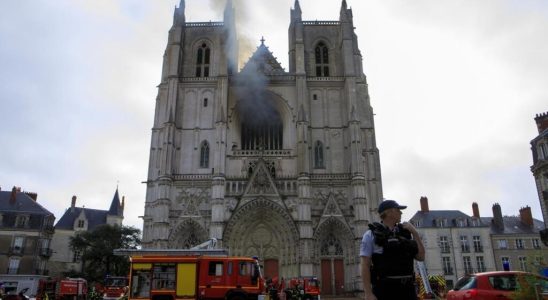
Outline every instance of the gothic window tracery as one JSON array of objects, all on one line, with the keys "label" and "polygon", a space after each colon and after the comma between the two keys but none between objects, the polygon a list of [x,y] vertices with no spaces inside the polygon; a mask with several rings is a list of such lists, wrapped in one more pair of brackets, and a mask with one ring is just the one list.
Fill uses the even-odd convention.
[{"label": "gothic window tracery", "polygon": [[329,60],[328,49],[324,42],[319,42],[315,48],[315,56],[316,72],[316,76],[321,77],[328,77],[329,75]]},{"label": "gothic window tracery", "polygon": [[197,51],[196,68],[196,77],[209,77],[210,55],[210,49],[204,42]]},{"label": "gothic window tracery", "polygon": [[323,256],[342,256],[343,254],[343,249],[340,242],[338,238],[336,238],[331,232],[322,242],[320,249],[320,254]]},{"label": "gothic window tracery", "polygon": [[203,141],[201,146],[200,149],[200,168],[208,168],[209,166],[209,145],[207,141]]},{"label": "gothic window tracery", "polygon": [[283,146],[283,126],[281,118],[278,112],[273,110],[269,113],[267,118],[245,119],[241,125],[241,144],[243,150],[280,150]]},{"label": "gothic window tracery", "polygon": [[316,141],[314,148],[314,167],[320,169],[325,167],[324,164],[323,144],[322,143],[321,141]]}]

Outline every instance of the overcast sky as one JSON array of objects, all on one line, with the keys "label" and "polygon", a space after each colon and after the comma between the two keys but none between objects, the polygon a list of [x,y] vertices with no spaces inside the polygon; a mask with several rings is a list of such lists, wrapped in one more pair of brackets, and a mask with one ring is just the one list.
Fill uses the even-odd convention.
[{"label": "overcast sky", "polygon": [[[471,215],[472,202],[478,202],[482,216],[492,216],[491,205],[500,203],[504,215],[517,215],[520,207],[531,205],[535,218],[543,219],[531,169],[532,159],[529,142],[538,134],[534,120],[535,114],[548,111],[548,0],[346,0],[352,9],[376,121],[377,144],[380,151],[384,196],[410,205],[403,218],[408,219],[419,209],[419,197],[428,196],[431,210],[457,209]],[[1,0],[0,5],[0,185],[3,191],[19,185],[23,190],[38,193],[38,201],[59,219],[70,204],[71,195],[78,195],[77,206],[107,210],[117,186],[126,199],[125,224],[142,228],[140,216],[144,214],[145,185],[155,101],[161,73],[162,59],[177,0]],[[287,33],[290,9],[295,0],[235,0],[243,56],[249,56],[264,35],[266,44],[287,70]],[[225,1],[186,0],[186,21],[222,21],[222,11]],[[300,0],[304,20],[338,20],[341,0]]]}]

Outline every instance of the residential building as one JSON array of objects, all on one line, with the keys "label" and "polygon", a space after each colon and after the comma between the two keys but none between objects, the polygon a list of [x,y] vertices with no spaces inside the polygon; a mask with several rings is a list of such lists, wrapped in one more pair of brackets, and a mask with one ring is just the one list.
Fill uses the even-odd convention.
[{"label": "residential building", "polygon": [[114,225],[122,225],[125,200],[120,201],[118,190],[116,189],[109,210],[103,210],[81,207],[76,206],[77,197],[73,196],[71,200],[71,205],[55,225],[55,233],[52,240],[52,249],[54,250],[49,265],[50,274],[53,276],[63,276],[68,272],[78,272],[82,271],[82,266],[81,253],[74,251],[70,246],[70,238],[83,231],[91,231],[101,225],[107,224]]},{"label": "residential building", "polygon": [[[533,164],[531,167],[531,171],[535,179],[536,186],[545,226],[548,226],[548,112],[536,115],[535,120],[539,134],[531,142],[530,141],[533,159]],[[541,238],[545,245],[548,246],[548,227],[546,227],[540,231]]]},{"label": "residential building", "polygon": [[0,191],[0,280],[3,284],[6,292],[17,292],[25,288],[29,288],[29,296],[36,292],[38,280],[48,275],[48,261],[52,253],[50,246],[55,218],[53,214],[37,202],[37,193],[22,192],[20,188],[13,187],[11,191]]},{"label": "residential building", "polygon": [[531,210],[528,206],[520,209],[519,216],[502,216],[501,207],[499,204],[494,204],[492,208],[493,212],[493,217],[482,218],[482,222],[490,224],[491,240],[493,247],[493,254],[496,264],[496,270],[504,270],[503,266],[506,261],[510,270],[529,271],[535,271],[536,266],[545,265],[548,263],[548,247],[540,241],[539,231],[545,228],[545,224],[541,221],[533,218]]},{"label": "residential building", "polygon": [[424,243],[426,254],[425,264],[429,274],[443,275],[450,289],[456,283],[457,279],[467,274],[495,270],[495,263],[492,253],[492,246],[490,236],[490,223],[481,220],[477,203],[473,203],[472,207],[473,215],[471,216],[457,210],[430,210],[427,197],[421,197],[420,201],[421,209],[409,220],[417,229]]},{"label": "residential building", "polygon": [[362,57],[353,25],[353,13],[342,0],[338,20],[318,21],[303,21],[299,0],[295,1],[290,13],[289,34],[289,70],[284,70],[266,45],[264,37],[244,68],[239,69],[237,39],[232,1],[227,1],[222,22],[187,22],[185,18],[185,0],[176,9],[165,52],[161,80],[159,85],[152,133],[143,230],[143,247],[164,248],[185,248],[214,237],[232,255],[259,256],[267,277],[318,276],[322,284],[322,295],[341,294],[361,288],[359,269],[359,243],[369,221],[378,220],[375,211],[382,198],[380,163],[375,138],[375,128],[366,77],[363,73]]}]

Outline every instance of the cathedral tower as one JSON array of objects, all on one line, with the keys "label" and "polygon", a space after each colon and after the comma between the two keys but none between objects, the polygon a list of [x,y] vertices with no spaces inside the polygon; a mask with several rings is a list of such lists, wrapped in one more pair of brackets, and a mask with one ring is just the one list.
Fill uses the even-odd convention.
[{"label": "cathedral tower", "polygon": [[368,223],[375,218],[374,212],[382,198],[382,191],[379,155],[375,140],[375,131],[366,78],[362,68],[362,58],[354,31],[352,10],[342,0],[339,21],[303,21],[299,0],[295,1],[289,26],[289,71],[284,70],[262,40],[249,61],[239,70],[237,64],[238,50],[232,1],[227,1],[223,22],[186,22],[184,0],[175,11],[164,56],[162,77],[158,92],[152,136],[143,231],[143,248],[186,248],[215,237],[233,255],[258,256],[263,262],[266,277],[319,276],[324,294],[339,294],[359,286],[359,243]]}]

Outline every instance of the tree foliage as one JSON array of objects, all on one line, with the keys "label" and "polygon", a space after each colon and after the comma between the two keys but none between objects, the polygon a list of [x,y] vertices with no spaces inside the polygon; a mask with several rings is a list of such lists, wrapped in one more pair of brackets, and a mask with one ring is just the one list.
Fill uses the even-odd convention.
[{"label": "tree foliage", "polygon": [[82,231],[70,239],[70,246],[73,250],[81,252],[81,259],[83,263],[82,275],[89,281],[94,282],[102,282],[106,274],[107,275],[123,276],[128,274],[129,266],[129,261],[127,256],[115,256],[112,250],[121,248],[128,249],[137,249],[140,245],[140,230],[134,227],[128,226],[109,225],[107,224],[99,226],[92,231]]}]

